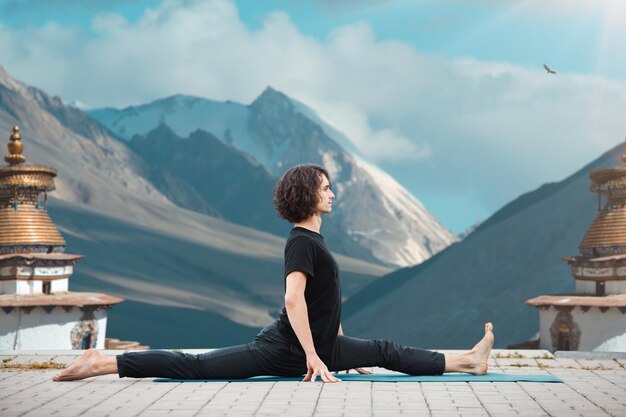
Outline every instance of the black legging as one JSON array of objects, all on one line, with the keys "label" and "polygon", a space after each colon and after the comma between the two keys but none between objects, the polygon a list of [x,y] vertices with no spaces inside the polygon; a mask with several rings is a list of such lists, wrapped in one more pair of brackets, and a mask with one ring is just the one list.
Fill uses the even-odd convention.
[{"label": "black legging", "polygon": [[[118,372],[120,377],[162,377],[180,379],[241,379],[259,375],[299,376],[307,372],[305,355],[300,346],[287,342],[272,332],[268,333],[261,332],[252,343],[218,349],[202,354],[190,354],[156,350],[126,353],[117,357]],[[322,359],[331,372],[363,367],[378,366],[412,375],[433,375],[442,374],[445,369],[445,359],[443,354],[436,352],[403,346],[387,340],[363,340],[345,336],[338,336],[331,355]]]}]

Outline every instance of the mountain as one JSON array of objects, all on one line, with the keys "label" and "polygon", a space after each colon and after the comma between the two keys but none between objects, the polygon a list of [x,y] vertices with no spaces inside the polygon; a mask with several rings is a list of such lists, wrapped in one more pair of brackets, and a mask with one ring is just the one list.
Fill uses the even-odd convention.
[{"label": "mountain", "polygon": [[174,96],[143,105],[118,110],[109,108],[91,111],[91,115],[115,134],[129,141],[136,135],[146,135],[160,125],[167,125],[178,137],[185,138],[199,129],[210,133],[224,143],[248,155],[259,163],[276,179],[288,168],[298,163],[314,163],[322,165],[329,171],[337,197],[334,211],[324,222],[324,232],[332,250],[355,257],[392,266],[407,266],[419,263],[445,248],[458,239],[435,219],[427,209],[390,176],[357,155],[346,150],[349,146],[348,139],[316,117],[314,111],[268,87],[254,102],[247,106],[232,102],[218,102],[191,96]]},{"label": "mountain", "polygon": [[[271,321],[282,304],[283,291],[282,264],[284,238],[176,206],[149,180],[151,167],[125,144],[109,134],[107,130],[81,111],[64,105],[62,101],[14,79],[0,66],[0,132],[6,132],[6,144],[14,124],[19,124],[27,163],[55,167],[59,173],[55,181],[57,190],[50,194],[49,215],[67,241],[67,252],[86,255],[77,265],[70,281],[71,291],[101,291],[124,298],[125,302],[111,310],[108,323],[108,336],[138,340],[156,347],[209,347],[244,342],[260,327]],[[337,260],[341,268],[345,294],[349,296],[376,277],[389,272],[389,268],[338,255]]]},{"label": "mountain", "polygon": [[272,200],[275,179],[253,159],[222,142],[211,134],[201,130],[194,131],[186,138],[179,138],[166,124],[162,124],[145,135],[135,135],[129,143],[130,148],[146,162],[148,169],[148,178],[159,190],[177,205],[257,229],[280,235],[288,234],[290,225],[276,215]]},{"label": "mountain", "polygon": [[482,336],[484,323],[490,321],[494,323],[497,347],[504,347],[508,344],[528,340],[537,333],[539,324],[537,310],[524,304],[525,300],[544,294],[573,292],[575,285],[568,266],[560,257],[579,254],[578,246],[596,214],[597,208],[597,197],[589,192],[589,172],[600,167],[611,167],[620,164],[621,146],[608,152],[563,181],[547,184],[514,200],[493,215],[465,239],[418,266],[397,271],[373,282],[348,300],[343,311],[346,331],[359,337],[391,338],[400,342],[417,346],[447,348],[469,348]]},{"label": "mountain", "polygon": [[480,220],[474,224],[458,235],[458,236],[460,240],[464,240],[465,238],[471,234],[482,224],[484,220]]}]

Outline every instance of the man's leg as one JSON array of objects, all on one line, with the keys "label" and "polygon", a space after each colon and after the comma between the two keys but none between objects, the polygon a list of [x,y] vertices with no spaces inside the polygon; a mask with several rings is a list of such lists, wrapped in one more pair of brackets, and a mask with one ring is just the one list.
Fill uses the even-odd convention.
[{"label": "man's leg", "polygon": [[52,377],[54,381],[61,381],[78,380],[99,375],[114,374],[118,372],[116,357],[110,356],[102,356],[97,350],[92,348],[87,350],[85,353],[69,366]]},{"label": "man's leg", "polygon": [[476,374],[483,374],[487,372],[487,360],[494,340],[491,323],[486,323],[485,328],[485,336],[472,350],[459,355],[446,354],[404,346],[385,340],[364,340],[343,336],[338,337],[331,362],[328,366],[330,370],[337,371],[363,367],[380,366],[388,369],[413,375],[434,375],[446,372],[466,372]]},{"label": "man's leg", "polygon": [[493,327],[492,323],[485,323],[485,335],[470,351],[459,354],[445,354],[446,365],[445,372],[464,372],[481,375],[487,373],[488,369],[488,358],[494,342]]},{"label": "man's leg", "polygon": [[114,357],[106,357],[99,354],[95,349],[91,349],[69,367],[60,372],[52,378],[56,381],[75,380],[100,375],[118,373],[120,377],[162,377],[180,379],[203,379],[244,378],[264,374],[252,355],[249,344],[230,347],[219,349],[198,355],[156,350],[130,352]]},{"label": "man's leg", "polygon": [[434,375],[444,373],[445,363],[444,355],[440,353],[406,346],[387,340],[363,340],[345,336],[338,336],[331,362],[327,367],[332,371],[338,371],[356,368],[377,366],[412,375]]}]

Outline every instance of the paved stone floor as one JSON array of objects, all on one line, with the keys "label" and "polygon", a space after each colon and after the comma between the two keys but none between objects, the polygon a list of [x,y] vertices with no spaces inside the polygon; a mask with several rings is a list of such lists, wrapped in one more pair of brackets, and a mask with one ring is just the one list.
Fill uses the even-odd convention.
[{"label": "paved stone floor", "polygon": [[[393,416],[397,415],[436,416],[626,416],[626,359],[579,354],[573,357],[554,357],[546,351],[525,351],[495,350],[490,361],[490,371],[503,373],[552,374],[562,379],[565,383],[491,383],[487,382],[457,383],[398,383],[344,382],[333,384],[293,382],[183,383],[155,383],[150,379],[120,379],[114,374],[76,382],[54,383],[50,378],[57,370],[38,370],[20,369],[19,365],[46,362],[69,363],[77,356],[75,351],[25,352],[0,351],[0,416],[83,416],[93,417],[116,416],[285,416]],[[390,372],[376,367],[375,372]],[[105,354],[120,353],[106,350]]]}]

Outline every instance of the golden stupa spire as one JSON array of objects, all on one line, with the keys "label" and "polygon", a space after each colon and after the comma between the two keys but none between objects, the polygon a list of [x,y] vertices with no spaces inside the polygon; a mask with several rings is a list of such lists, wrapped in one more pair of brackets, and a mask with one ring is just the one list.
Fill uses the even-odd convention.
[{"label": "golden stupa spire", "polygon": [[46,194],[56,188],[53,179],[56,175],[56,170],[52,168],[25,164],[26,158],[22,155],[23,149],[18,126],[14,126],[11,141],[8,145],[9,154],[4,159],[9,164],[0,166],[0,255],[22,253],[48,253],[63,252],[65,247],[65,241],[49,217],[46,210]]},{"label": "golden stupa spire", "polygon": [[[595,257],[626,254],[626,165],[626,143],[621,158],[624,165],[619,167],[609,168],[602,168],[594,170],[590,173],[591,186],[589,190],[598,194],[598,213],[580,244],[580,248],[583,255]],[[602,202],[604,196],[606,202]]]},{"label": "golden stupa spire", "polygon": [[5,156],[5,161],[10,165],[17,165],[25,162],[26,158],[22,155],[23,149],[23,144],[21,141],[21,136],[19,132],[19,126],[15,125],[13,128],[13,132],[10,138],[11,141],[8,146],[9,155]]}]

